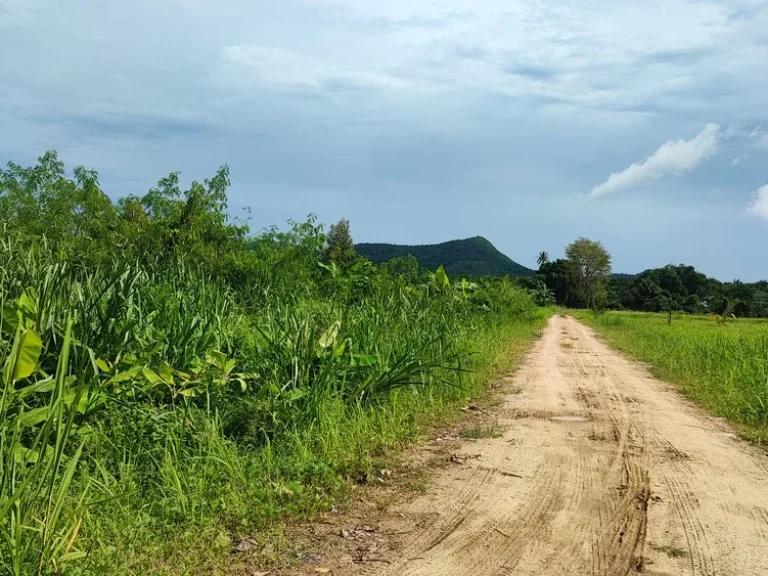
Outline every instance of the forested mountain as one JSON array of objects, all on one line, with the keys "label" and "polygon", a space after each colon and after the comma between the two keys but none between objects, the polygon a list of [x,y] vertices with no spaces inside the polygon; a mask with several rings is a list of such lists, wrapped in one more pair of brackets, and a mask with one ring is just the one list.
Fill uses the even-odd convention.
[{"label": "forested mountain", "polygon": [[515,262],[500,252],[485,238],[478,236],[472,238],[450,241],[438,244],[413,246],[390,244],[366,243],[357,244],[356,248],[359,253],[374,263],[383,263],[395,258],[413,255],[422,267],[433,271],[442,263],[449,274],[455,276],[532,276],[534,271]]}]

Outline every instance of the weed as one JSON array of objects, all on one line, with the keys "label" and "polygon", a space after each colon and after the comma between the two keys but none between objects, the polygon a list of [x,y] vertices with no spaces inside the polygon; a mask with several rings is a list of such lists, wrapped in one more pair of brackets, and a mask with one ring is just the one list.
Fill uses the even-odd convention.
[{"label": "weed", "polygon": [[479,439],[498,438],[502,437],[507,429],[498,423],[493,423],[491,424],[484,424],[462,429],[460,432],[460,437],[467,439]]},{"label": "weed", "polygon": [[592,430],[588,436],[588,439],[592,441],[601,442],[605,442],[607,439],[606,435],[602,432],[599,432],[595,430]]},{"label": "weed", "polygon": [[687,556],[687,551],[684,549],[676,546],[670,545],[660,545],[650,544],[651,548],[656,551],[666,554],[669,558],[683,558]]}]

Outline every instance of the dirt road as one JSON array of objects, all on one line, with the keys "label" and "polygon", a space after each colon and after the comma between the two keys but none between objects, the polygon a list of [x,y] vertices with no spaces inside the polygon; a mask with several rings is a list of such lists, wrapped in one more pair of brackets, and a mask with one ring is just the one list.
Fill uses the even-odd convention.
[{"label": "dirt road", "polygon": [[507,431],[503,437],[468,442],[458,463],[443,469],[427,493],[395,509],[398,524],[412,529],[401,549],[386,554],[386,560],[358,567],[353,573],[381,576],[617,575],[634,574],[749,576],[768,574],[768,456],[736,438],[729,429],[682,398],[672,387],[652,378],[643,367],[625,360],[574,319],[555,316],[521,370],[510,381],[496,416]]}]

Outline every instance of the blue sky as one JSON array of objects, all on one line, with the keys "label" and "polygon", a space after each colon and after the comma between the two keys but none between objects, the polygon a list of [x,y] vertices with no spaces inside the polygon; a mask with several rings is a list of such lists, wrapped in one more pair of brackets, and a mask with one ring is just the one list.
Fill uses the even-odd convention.
[{"label": "blue sky", "polygon": [[427,243],[482,234],[513,259],[531,267],[541,249],[559,257],[565,244],[581,235],[601,240],[612,253],[615,271],[634,272],[668,263],[688,263],[721,279],[757,280],[768,276],[768,1],[623,0],[619,1],[399,0],[0,0],[0,161],[30,164],[47,149],[56,148],[66,163],[98,169],[104,189],[113,197],[146,191],[160,176],[179,169],[185,182],[210,176],[224,162],[232,169],[231,208],[250,206],[253,229],[316,213],[327,223],[349,217],[356,241]]}]

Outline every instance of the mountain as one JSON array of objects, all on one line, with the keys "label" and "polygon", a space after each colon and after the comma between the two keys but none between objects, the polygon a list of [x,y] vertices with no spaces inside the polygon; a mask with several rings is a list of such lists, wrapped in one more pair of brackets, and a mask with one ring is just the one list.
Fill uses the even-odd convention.
[{"label": "mountain", "polygon": [[448,274],[454,276],[506,276],[526,276],[533,275],[534,271],[515,262],[500,252],[485,238],[478,236],[472,238],[448,241],[440,244],[413,246],[388,244],[364,243],[356,245],[357,251],[374,263],[382,263],[396,257],[412,255],[418,260],[421,266],[433,271],[442,263]]}]

